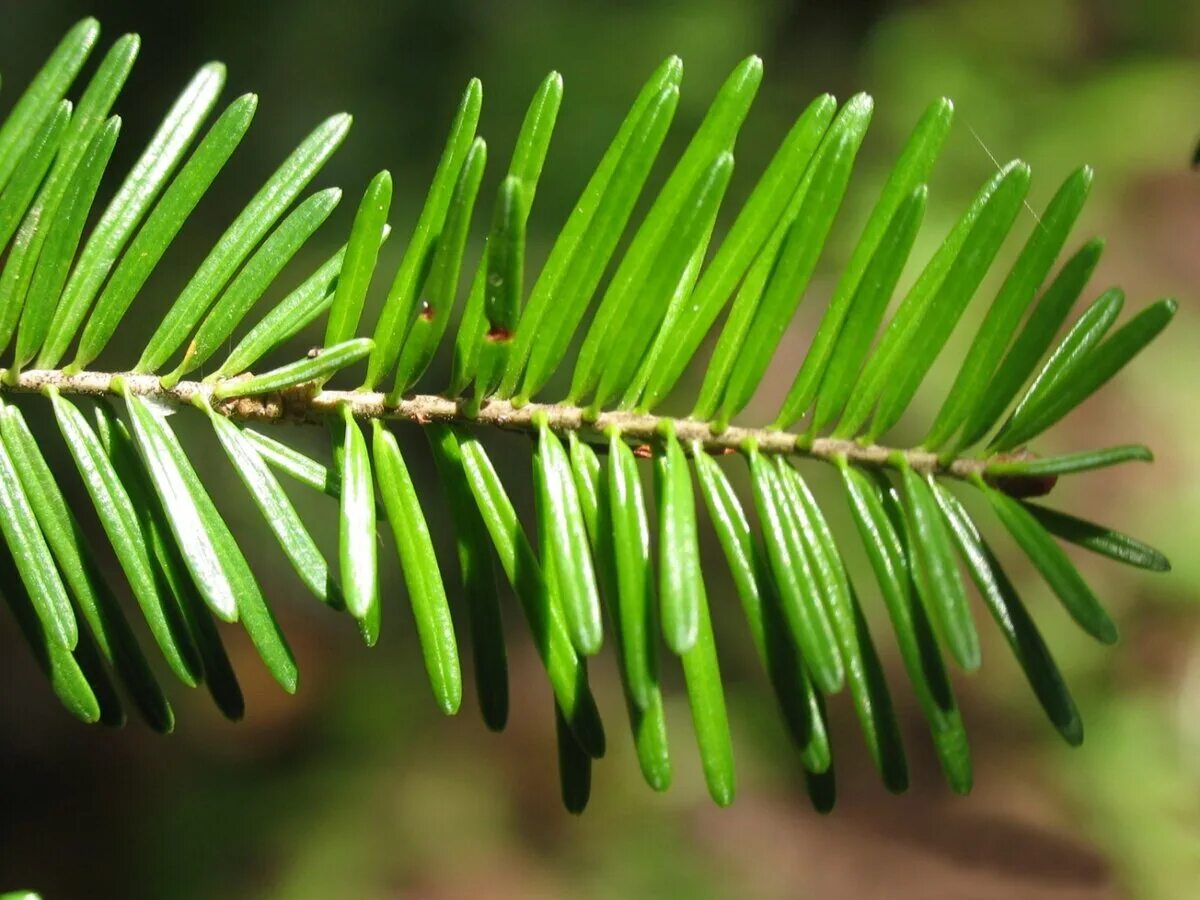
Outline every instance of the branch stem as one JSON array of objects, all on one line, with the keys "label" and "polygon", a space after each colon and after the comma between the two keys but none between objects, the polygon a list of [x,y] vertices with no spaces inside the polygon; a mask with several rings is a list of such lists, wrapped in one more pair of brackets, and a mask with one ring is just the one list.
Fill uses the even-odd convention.
[{"label": "branch stem", "polygon": [[131,393],[168,405],[189,406],[198,395],[211,403],[214,409],[232,419],[251,422],[323,423],[346,403],[354,417],[365,420],[380,419],[426,424],[433,422],[489,426],[517,432],[536,433],[536,421],[543,415],[551,430],[564,435],[572,431],[597,444],[606,444],[606,431],[615,427],[631,444],[657,446],[669,422],[683,447],[691,447],[697,442],[714,456],[736,452],[753,442],[761,453],[834,461],[842,457],[859,466],[890,467],[893,454],[900,453],[914,470],[968,480],[985,471],[988,459],[939,460],[938,454],[918,449],[900,449],[825,437],[811,437],[774,429],[731,426],[717,433],[706,422],[622,411],[605,411],[592,418],[584,408],[572,405],[528,403],[518,407],[505,400],[486,400],[474,415],[467,414],[469,401],[449,399],[434,395],[415,395],[390,404],[382,392],[321,390],[302,385],[285,392],[222,400],[211,400],[215,384],[184,380],[166,388],[157,375],[87,371],[69,373],[56,370],[26,370],[14,376],[0,370],[0,393],[41,393],[54,386],[64,395],[106,395],[113,392],[113,380],[121,376]]}]

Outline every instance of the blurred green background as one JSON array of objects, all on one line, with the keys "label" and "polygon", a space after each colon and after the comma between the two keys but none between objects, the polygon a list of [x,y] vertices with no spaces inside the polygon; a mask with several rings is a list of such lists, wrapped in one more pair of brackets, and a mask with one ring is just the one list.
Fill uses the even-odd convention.
[{"label": "blurred green background", "polygon": [[[1158,463],[1079,477],[1055,490],[1055,504],[1151,540],[1173,559],[1175,572],[1159,577],[1076,556],[1121,623],[1123,643],[1103,650],[1075,630],[1021,558],[1006,556],[1077,695],[1088,738],[1075,752],[1059,745],[997,634],[987,634],[983,673],[958,680],[976,756],[976,791],[955,799],[942,784],[889,638],[877,628],[908,741],[914,785],[905,797],[890,797],[875,779],[843,696],[833,703],[840,805],[827,819],[813,814],[721,565],[712,565],[710,590],[737,751],[739,796],[731,810],[714,809],[704,791],[677,673],[668,673],[675,782],[662,796],[640,783],[609,658],[593,667],[610,734],[610,756],[595,768],[592,806],[577,820],[558,806],[550,694],[510,601],[513,713],[506,734],[487,733],[469,695],[456,719],[441,719],[429,697],[387,538],[384,640],[367,653],[349,625],[306,597],[226,469],[210,438],[193,428],[200,465],[274,600],[304,672],[298,697],[282,696],[236,631],[227,635],[248,699],[246,722],[225,724],[202,695],[175,690],[178,733],[162,740],[135,724],[116,734],[74,724],[56,705],[7,616],[0,620],[0,888],[35,887],[51,898],[704,897],[1200,897],[1200,490],[1195,451],[1200,444],[1200,174],[1189,167],[1200,129],[1200,5],[1193,0],[1039,0],[788,4],[777,0],[550,3],[532,1],[134,3],[0,2],[0,109],[5,109],[63,31],[85,13],[101,18],[105,44],[127,29],[143,34],[143,53],[117,109],[126,121],[113,169],[123,173],[190,71],[213,57],[229,63],[228,99],[250,89],[262,95],[257,123],[152,280],[106,360],[126,361],[224,226],[295,142],[324,115],[346,108],[357,116],[350,139],[319,180],[347,189],[341,210],[284,284],[340,242],[361,189],[380,166],[392,169],[397,193],[381,282],[388,282],[434,166],[458,95],[469,76],[481,76],[494,185],[531,92],[546,70],[562,71],[567,94],[531,224],[530,256],[536,267],[642,80],[670,52],[685,59],[684,97],[663,159],[682,146],[726,72],[749,52],[764,57],[767,77],[737,149],[738,169],[726,208],[727,222],[791,121],[817,92],[872,92],[878,110],[822,269],[749,417],[763,419],[779,401],[891,159],[926,103],[942,94],[957,101],[957,124],[935,176],[919,260],[997,163],[1019,155],[1034,167],[1033,211],[1079,163],[1096,167],[1096,185],[1071,247],[1098,233],[1110,241],[1088,296],[1118,282],[1134,307],[1165,293],[1181,298],[1178,320],[1149,353],[1037,445],[1044,452],[1142,440],[1156,449]],[[448,525],[419,434],[403,434],[448,571],[455,571]],[[499,441],[503,472],[523,500],[527,455],[519,440]],[[300,497],[303,512],[329,547],[337,510],[322,498]],[[926,384],[943,390],[966,344],[956,342]],[[928,423],[938,391],[922,390],[910,427]],[[287,439],[323,453],[321,435],[294,431]],[[49,453],[67,466],[60,443],[41,422]],[[869,607],[879,607],[866,572],[858,579]],[[996,282],[980,292],[975,323]]]}]

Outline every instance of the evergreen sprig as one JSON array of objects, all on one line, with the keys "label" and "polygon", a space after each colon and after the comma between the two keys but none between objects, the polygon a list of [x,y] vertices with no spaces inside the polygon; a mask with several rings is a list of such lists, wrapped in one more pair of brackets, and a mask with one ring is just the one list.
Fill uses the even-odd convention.
[{"label": "evergreen sprig", "polygon": [[[1139,445],[1039,458],[1026,447],[1120,371],[1170,321],[1176,303],[1160,299],[1114,329],[1124,296],[1107,290],[1056,340],[1099,260],[1100,241],[1085,242],[1053,272],[1089,191],[1092,171],[1081,167],[1062,183],[1007,273],[923,441],[911,448],[880,443],[905,412],[1011,234],[1030,190],[1030,167],[1015,160],[988,180],[886,318],[923,220],[931,173],[954,116],[950,101],[936,100],[915,125],[841,273],[792,386],[769,428],[738,425],[808,289],[847,190],[874,109],[870,97],[819,97],[799,117],[724,235],[714,244],[738,138],[763,74],[756,56],[735,68],[643,217],[633,216],[677,107],[683,64],[672,56],[651,75],[581,193],[539,273],[526,271],[525,236],[564,90],[556,72],[538,87],[488,215],[475,216],[489,151],[477,133],[483,88],[468,84],[422,210],[373,330],[362,319],[387,226],[393,183],[385,170],[368,182],[344,245],[262,316],[207,378],[188,381],[224,348],[340,201],[334,187],[303,196],[351,127],[347,114],[320,122],[244,207],[167,310],[129,372],[92,371],[159,261],[235,152],[257,109],[254,94],[235,99],[209,126],[226,73],[210,63],[189,83],[90,231],[85,228],[122,124],[110,111],[139,50],[136,35],[115,41],[75,103],[65,98],[99,39],[92,19],[70,30],[0,126],[0,352],[14,348],[0,380],[0,553],[4,595],[55,693],[78,719],[120,725],[126,701],[157,732],[174,728],[172,708],[118,598],[130,592],[167,669],[187,686],[205,685],[226,717],[241,718],[245,704],[214,621],[240,622],[283,690],[297,690],[299,667],[247,560],[170,423],[172,412],[205,420],[290,564],[318,601],[354,619],[368,645],[379,639],[383,619],[377,567],[380,521],[393,534],[433,695],[445,714],[458,712],[464,687],[453,613],[467,617],[477,699],[487,728],[504,729],[510,702],[498,580],[510,582],[553,690],[564,803],[581,812],[607,739],[588,682],[588,660],[603,648],[607,621],[639,764],[650,787],[664,791],[672,781],[660,673],[663,647],[680,660],[708,790],[722,806],[734,798],[733,753],[700,546],[703,508],[724,555],[751,634],[818,809],[830,809],[835,791],[825,703],[845,688],[885,786],[899,792],[909,783],[903,748],[865,606],[881,600],[948,783],[960,793],[972,786],[967,740],[946,660],[966,672],[981,666],[980,641],[962,572],[974,583],[1054,727],[1073,745],[1083,740],[1081,717],[1034,621],[963,502],[978,494],[1087,634],[1112,644],[1118,629],[1060,546],[1060,540],[1153,572],[1169,568],[1161,553],[1122,533],[1031,502],[1065,475],[1151,456]],[[433,486],[415,485],[393,427],[400,421],[424,430],[457,533],[457,572],[442,571],[423,513]],[[523,523],[481,440],[496,427],[526,433],[531,443],[536,519]],[[74,509],[45,453],[53,437],[31,433],[22,412],[31,394],[49,406],[93,509]],[[280,476],[337,499],[338,559],[328,562],[280,483]],[[810,461],[828,463],[858,533],[837,536],[809,487]],[[295,420],[325,424],[333,439],[328,465],[279,442],[265,425]],[[281,368],[251,374],[251,367],[324,316],[324,346]],[[453,347],[448,388],[436,394],[414,394],[443,343]],[[690,416],[660,414],[690,367],[702,377]],[[366,379],[358,390],[327,390],[328,380],[365,359]],[[850,571],[840,548],[860,540],[871,572]],[[731,464],[747,466],[752,491],[741,499],[728,476]],[[487,221],[485,249],[469,271],[469,235]],[[80,519],[96,517],[109,547],[93,547]],[[539,400],[559,372],[569,386],[562,401]],[[647,498],[638,459],[652,459],[653,497]],[[111,554],[123,580],[109,585],[102,573]]]}]

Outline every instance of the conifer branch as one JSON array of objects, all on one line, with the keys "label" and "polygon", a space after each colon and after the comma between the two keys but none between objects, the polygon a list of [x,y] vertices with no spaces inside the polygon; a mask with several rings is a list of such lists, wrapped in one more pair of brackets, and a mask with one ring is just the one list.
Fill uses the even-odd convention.
[{"label": "conifer branch", "polygon": [[591,416],[586,408],[563,403],[528,403],[519,406],[506,400],[490,399],[473,412],[471,401],[417,393],[392,403],[384,392],[324,390],[310,384],[259,396],[212,400],[219,383],[180,381],[167,388],[158,376],[84,370],[72,373],[51,369],[24,371],[11,379],[0,369],[0,393],[43,393],[53,386],[63,395],[98,396],[119,393],[113,381],[119,377],[132,394],[169,406],[191,406],[198,395],[211,403],[216,411],[235,421],[326,425],[345,405],[355,419],[485,426],[537,436],[538,422],[543,419],[551,430],[564,438],[573,433],[591,444],[604,445],[613,429],[634,447],[661,447],[669,427],[689,453],[698,445],[711,456],[737,453],[752,444],[764,455],[809,458],[832,462],[842,458],[854,465],[876,468],[894,467],[897,453],[917,472],[968,480],[985,471],[992,460],[1011,456],[941,459],[938,454],[918,449],[890,447],[831,437],[811,437],[777,429],[730,426],[718,432],[708,423],[693,419],[610,410]]}]

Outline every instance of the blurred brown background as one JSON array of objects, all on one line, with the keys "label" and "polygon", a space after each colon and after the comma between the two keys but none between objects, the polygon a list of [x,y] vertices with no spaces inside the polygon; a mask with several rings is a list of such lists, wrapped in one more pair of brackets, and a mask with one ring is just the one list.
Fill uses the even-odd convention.
[{"label": "blurred brown background", "polygon": [[[304,671],[298,697],[282,696],[237,633],[227,635],[248,697],[246,722],[227,725],[200,694],[174,690],[179,729],[165,740],[134,724],[118,734],[79,726],[57,707],[7,616],[0,618],[0,888],[33,887],[53,898],[847,897],[1200,897],[1200,478],[1200,364],[1200,173],[1189,168],[1200,129],[1200,5],[1191,0],[1037,0],[788,4],[780,0],[550,3],[531,0],[368,3],[140,3],[0,2],[0,109],[6,109],[65,28],[86,13],[101,18],[105,45],[127,29],[143,34],[143,53],[117,109],[127,122],[112,168],[122,174],[191,70],[213,57],[229,63],[228,99],[252,89],[262,96],[255,126],[154,277],[106,359],[126,361],[204,252],[273,166],[318,119],[343,108],[357,115],[350,139],[319,180],[348,190],[334,221],[293,273],[323,258],[348,227],[358,193],[380,166],[396,176],[392,239],[372,298],[378,305],[417,212],[459,92],[470,75],[482,77],[494,185],[533,87],[551,67],[563,72],[567,94],[533,217],[530,254],[536,266],[641,81],[670,52],[685,59],[684,97],[663,159],[683,144],[727,70],[751,51],[765,58],[767,77],[741,140],[726,222],[791,121],[817,92],[872,92],[878,111],[818,279],[750,417],[773,413],[891,158],[927,102],[944,93],[957,101],[957,123],[932,184],[931,209],[916,256],[921,260],[995,164],[1018,155],[1033,164],[1035,211],[1078,163],[1097,168],[1095,191],[1070,246],[1102,233],[1109,248],[1087,296],[1119,282],[1135,308],[1164,293],[1181,298],[1178,320],[1145,357],[1037,445],[1044,452],[1141,440],[1156,449],[1158,463],[1083,476],[1057,488],[1056,505],[1123,528],[1163,548],[1176,570],[1158,577],[1075,555],[1122,625],[1122,644],[1101,650],[1073,627],[1022,559],[1006,556],[1080,702],[1088,739],[1079,751],[1061,747],[989,621],[982,674],[958,680],[976,756],[976,791],[958,800],[942,785],[887,633],[877,628],[908,739],[914,787],[901,799],[886,794],[872,772],[843,697],[834,702],[840,803],[828,819],[812,812],[721,565],[712,565],[710,589],[736,744],[740,793],[732,810],[716,810],[705,796],[676,673],[669,712],[676,781],[665,796],[643,787],[622,723],[619,689],[608,657],[593,668],[610,734],[610,756],[596,767],[592,805],[580,820],[558,806],[550,694],[511,604],[512,717],[505,735],[487,733],[468,694],[457,719],[441,719],[430,701],[388,538],[383,641],[367,653],[348,624],[305,596],[219,457],[192,422],[200,465],[275,602]],[[455,570],[447,524],[419,434],[405,437],[447,570]],[[965,346],[966,322],[906,421],[925,425]],[[337,511],[321,498],[301,497],[303,513],[330,548]],[[519,495],[528,459],[519,441],[499,457]],[[321,435],[295,433],[293,441],[323,453]],[[49,454],[70,466],[42,419]],[[990,297],[994,278],[979,294],[974,323]],[[825,492],[844,535],[839,498]],[[865,603],[879,607],[862,572]]]}]

